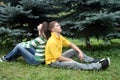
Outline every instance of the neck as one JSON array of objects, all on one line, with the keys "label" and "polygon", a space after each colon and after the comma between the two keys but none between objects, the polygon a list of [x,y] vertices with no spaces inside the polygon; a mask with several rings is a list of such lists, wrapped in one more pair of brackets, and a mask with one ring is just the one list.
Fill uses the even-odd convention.
[{"label": "neck", "polygon": [[58,37],[60,37],[60,33],[54,32]]}]

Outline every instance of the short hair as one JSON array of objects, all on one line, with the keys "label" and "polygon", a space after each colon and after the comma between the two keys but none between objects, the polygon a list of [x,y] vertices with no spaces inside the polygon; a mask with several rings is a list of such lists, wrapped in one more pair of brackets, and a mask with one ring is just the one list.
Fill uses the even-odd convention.
[{"label": "short hair", "polygon": [[53,31],[51,31],[55,24],[55,23],[59,23],[56,21],[51,21],[49,24],[49,28],[48,28],[51,33]]}]

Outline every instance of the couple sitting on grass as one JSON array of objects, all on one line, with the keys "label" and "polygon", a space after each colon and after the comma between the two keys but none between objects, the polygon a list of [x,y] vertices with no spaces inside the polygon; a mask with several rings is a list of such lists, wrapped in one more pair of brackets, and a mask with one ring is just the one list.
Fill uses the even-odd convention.
[{"label": "couple sitting on grass", "polygon": [[[72,43],[64,37],[61,34],[62,30],[61,27],[57,21],[52,21],[48,24],[47,22],[43,22],[42,24],[38,25],[38,27],[39,37],[38,37],[35,39],[30,41],[24,42],[17,44],[11,52],[1,58],[0,57],[0,62],[9,61],[13,61],[17,59],[18,57],[22,56],[25,60],[28,63],[32,65],[36,65],[45,64],[51,67],[61,68],[72,69],[89,70],[104,70],[108,68],[110,64],[110,59],[108,58],[96,58],[90,57],[88,56],[79,49],[76,45]],[[67,47],[69,46],[73,49],[70,49],[62,53],[62,49],[63,47]],[[74,57],[78,58],[80,61],[78,62],[73,59]],[[82,63],[83,62],[85,63]]]}]

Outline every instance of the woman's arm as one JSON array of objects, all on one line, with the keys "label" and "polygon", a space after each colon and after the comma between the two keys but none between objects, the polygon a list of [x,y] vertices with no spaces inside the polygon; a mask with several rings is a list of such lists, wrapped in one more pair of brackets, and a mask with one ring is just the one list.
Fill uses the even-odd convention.
[{"label": "woman's arm", "polygon": [[37,26],[39,37],[41,35],[40,31],[42,26],[42,24],[40,24]]}]

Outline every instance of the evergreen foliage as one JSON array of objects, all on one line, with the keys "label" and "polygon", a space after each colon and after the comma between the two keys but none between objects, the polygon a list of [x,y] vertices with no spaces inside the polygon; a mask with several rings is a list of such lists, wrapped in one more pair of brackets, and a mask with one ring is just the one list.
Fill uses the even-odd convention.
[{"label": "evergreen foliage", "polygon": [[23,6],[18,5],[14,7],[13,8],[9,2],[7,5],[4,5],[0,7],[0,15],[1,13],[0,18],[1,22],[0,20],[0,25],[5,25],[7,22],[8,24],[6,25],[10,24],[12,25],[17,23],[21,24],[19,23],[23,23],[23,21],[26,21],[22,19],[26,16],[29,17],[29,13],[32,11],[28,10],[30,11],[24,11],[22,7]]},{"label": "evergreen foliage", "polygon": [[[0,27],[5,26],[3,27],[8,28],[12,30],[14,29],[18,29],[29,32],[27,33],[32,33],[32,35],[27,37],[35,37],[37,33],[36,30],[36,26],[40,23],[44,21],[48,21],[55,20],[59,21],[63,27],[63,34],[70,37],[79,38],[83,37],[86,39],[86,43],[88,42],[89,44],[89,39],[90,37],[103,38],[120,38],[120,0],[3,0],[4,4],[2,5],[0,5]],[[25,36],[24,33],[23,36]]]},{"label": "evergreen foliage", "polygon": [[1,35],[0,40],[0,45],[2,46],[11,47],[11,43],[13,45],[14,44],[15,46],[15,44],[20,42],[20,40],[21,42],[24,37],[24,39],[32,34],[28,33],[24,30],[17,29],[13,29],[11,30],[10,28],[0,27],[0,37]]},{"label": "evergreen foliage", "polygon": [[[53,16],[62,11],[61,6],[60,4],[59,6],[61,7],[56,7],[58,6],[59,2],[54,2],[54,0],[19,0],[14,2],[14,0],[5,0],[3,5],[0,5],[0,24],[1,28],[3,26],[6,28],[10,28],[11,30],[16,29],[24,30],[28,32],[28,33],[32,33],[32,35],[26,37],[35,37],[37,34],[36,30],[36,26],[40,23],[44,21],[50,21],[51,19],[55,19],[55,17],[53,17]],[[24,36],[26,36],[23,33],[21,34]],[[3,38],[5,36],[4,34]],[[18,3],[17,5],[15,4]],[[10,32],[9,34],[11,34]],[[0,35],[2,35],[1,33]],[[10,37],[9,35],[8,37]],[[19,37],[19,34],[18,35]]]},{"label": "evergreen foliage", "polygon": [[[106,38],[106,35],[108,38],[108,34],[110,36],[109,34],[113,34],[116,33],[116,35],[119,39],[120,38],[119,33],[120,35],[120,21],[119,23],[120,15],[120,1],[108,0],[81,0],[82,2],[74,0],[74,4],[73,2],[72,4],[71,2],[71,5],[74,6],[69,8],[70,10],[73,9],[73,12],[70,13],[69,16],[67,14],[67,18],[62,21],[61,22],[61,23],[64,27],[64,33],[62,33],[68,36],[79,38],[81,38],[83,35],[88,41],[90,37],[95,37],[99,38],[101,37]],[[73,0],[70,0],[72,1],[73,1]]]},{"label": "evergreen foliage", "polygon": [[18,1],[21,1],[19,0],[0,0],[6,4],[10,2],[12,5],[13,6],[14,6],[18,5]]}]

